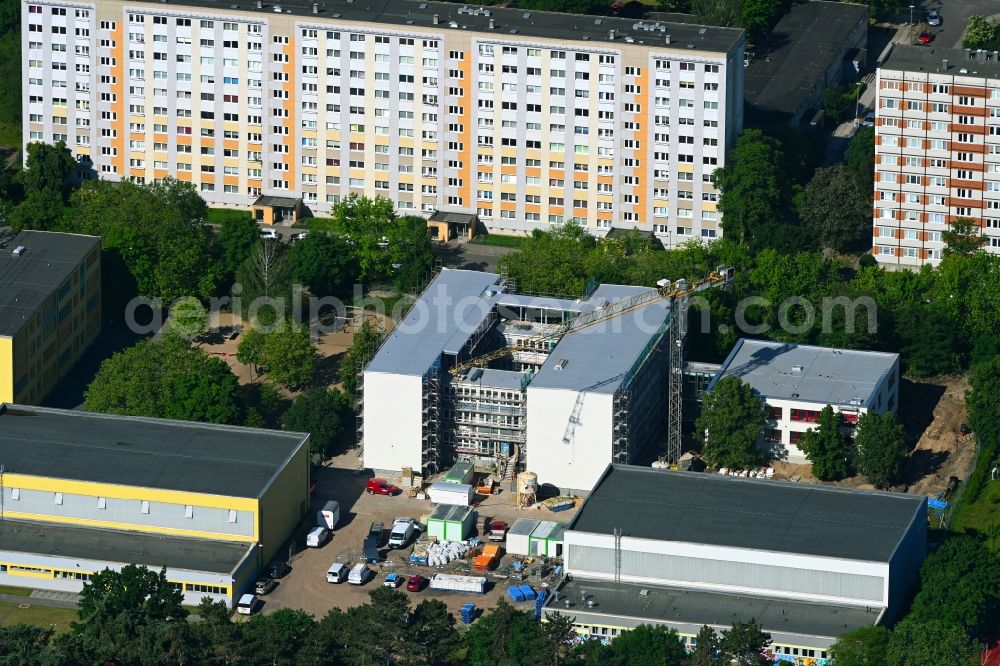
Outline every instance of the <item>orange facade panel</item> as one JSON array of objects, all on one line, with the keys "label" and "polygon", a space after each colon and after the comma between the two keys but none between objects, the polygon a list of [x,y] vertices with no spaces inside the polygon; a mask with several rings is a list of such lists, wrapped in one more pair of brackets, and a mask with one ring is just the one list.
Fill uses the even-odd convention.
[{"label": "orange facade panel", "polygon": [[952,94],[956,96],[967,96],[981,98],[986,98],[989,94],[985,87],[975,86],[970,86],[954,85],[952,88]]}]

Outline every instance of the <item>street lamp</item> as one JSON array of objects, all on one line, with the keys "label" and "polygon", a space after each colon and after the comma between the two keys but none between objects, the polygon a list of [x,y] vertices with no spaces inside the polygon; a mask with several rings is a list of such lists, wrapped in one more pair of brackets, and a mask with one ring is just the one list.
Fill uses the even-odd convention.
[{"label": "street lamp", "polygon": [[912,5],[909,5],[910,14],[910,18],[909,23],[910,25],[914,24],[914,19],[913,15],[915,7],[915,5],[910,4]]},{"label": "street lamp", "polygon": [[857,93],[856,98],[856,125],[860,123],[861,115],[861,110],[860,97],[864,83],[863,81],[856,81],[856,89]]}]

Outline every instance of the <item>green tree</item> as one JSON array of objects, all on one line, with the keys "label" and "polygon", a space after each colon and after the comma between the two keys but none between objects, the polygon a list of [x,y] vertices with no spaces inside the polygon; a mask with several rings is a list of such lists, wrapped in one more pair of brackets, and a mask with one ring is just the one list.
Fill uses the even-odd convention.
[{"label": "green tree", "polygon": [[886,666],[975,666],[978,662],[979,647],[968,637],[959,625],[939,620],[920,621],[908,617],[899,623],[892,632],[887,652]]},{"label": "green tree", "polygon": [[499,265],[516,280],[519,290],[529,293],[547,294],[580,298],[590,276],[587,266],[589,256],[598,242],[577,223],[569,222],[545,232],[536,229],[519,251],[505,255],[499,261]]},{"label": "green tree", "polygon": [[873,192],[874,176],[874,165],[875,147],[874,143],[875,127],[860,127],[849,142],[845,157],[846,165],[854,177],[860,188],[864,192]]},{"label": "green tree", "polygon": [[838,124],[845,122],[849,119],[854,117],[857,99],[857,92],[852,86],[836,83],[828,86],[823,92],[821,98],[821,104],[827,118]]},{"label": "green tree", "polygon": [[812,464],[812,473],[818,480],[829,481],[840,479],[847,475],[847,461],[849,453],[849,439],[840,433],[841,416],[833,410],[832,406],[826,405],[820,413],[818,427],[814,429],[810,428],[801,439],[799,447],[805,454]]},{"label": "green tree", "polygon": [[179,299],[171,305],[168,322],[170,330],[174,331],[186,339],[191,340],[205,332],[208,324],[208,313],[200,300],[193,296]]},{"label": "green tree", "polygon": [[248,328],[241,333],[240,342],[238,343],[236,357],[240,363],[250,366],[251,374],[258,371],[259,366],[263,364],[263,350],[265,335],[255,328]]},{"label": "green tree", "polygon": [[893,315],[893,326],[898,339],[898,348],[908,374],[917,377],[933,376],[957,371],[961,366],[964,342],[960,328],[947,314],[944,310],[936,305],[923,302],[904,303]]},{"label": "green tree", "polygon": [[295,325],[286,321],[283,326],[278,326],[275,330],[265,335],[261,352],[263,365],[267,367],[268,376],[273,382],[290,389],[301,388],[311,382],[315,369],[316,347],[312,344],[308,327]]},{"label": "green tree", "polygon": [[868,412],[861,415],[858,421],[856,437],[856,468],[863,474],[878,488],[889,488],[898,478],[909,451],[905,439],[905,431],[892,412],[881,415],[874,412]]},{"label": "green tree", "polygon": [[964,535],[952,537],[927,557],[920,569],[920,589],[913,601],[909,618],[919,622],[938,621],[956,624],[972,635],[985,637],[990,611],[995,610],[1000,602],[1000,558],[978,538]]},{"label": "green tree", "polygon": [[890,638],[889,630],[881,626],[876,627],[864,627],[850,631],[841,635],[829,650],[834,666],[885,666],[887,662],[887,654]]},{"label": "green tree", "polygon": [[31,626],[24,624],[13,625],[0,627],[0,666],[23,666],[29,664],[42,664],[48,662],[49,648],[50,642],[54,634],[54,629]]},{"label": "green tree", "polygon": [[231,279],[239,268],[250,256],[256,247],[261,243],[260,228],[250,215],[237,216],[228,216],[223,219],[215,237],[215,253],[220,263],[223,274]]},{"label": "green tree", "polygon": [[334,206],[331,212],[335,231],[351,241],[359,272],[359,277],[364,280],[391,274],[393,260],[389,247],[390,238],[393,234],[397,221],[393,203],[384,197],[369,198],[352,194]]},{"label": "green tree", "polygon": [[662,625],[653,626],[641,625],[631,630],[622,633],[612,641],[607,652],[604,663],[614,666],[679,666],[686,663],[686,652],[677,632]]},{"label": "green tree", "polygon": [[294,280],[307,286],[314,296],[321,297],[343,293],[349,289],[354,269],[351,248],[344,239],[327,233],[314,231],[291,245],[288,254]]},{"label": "green tree", "polygon": [[530,613],[516,609],[501,597],[496,606],[475,622],[465,634],[465,642],[467,650],[466,663],[470,666],[538,666],[553,663],[548,657],[552,654],[543,627],[532,619]]},{"label": "green tree", "polygon": [[312,616],[303,611],[286,608],[281,608],[272,613],[255,615],[241,626],[239,646],[244,654],[242,663],[275,666],[294,666],[299,663],[298,654],[303,643],[307,641],[315,630],[315,622]]},{"label": "green tree", "polygon": [[339,366],[339,375],[342,386],[347,395],[353,399],[358,397],[359,389],[358,375],[369,361],[384,338],[384,332],[366,321],[355,333],[351,346],[344,355]]},{"label": "green tree", "polygon": [[695,639],[695,649],[690,654],[688,658],[688,662],[690,666],[721,666],[719,658],[719,639],[714,629],[704,624],[699,631]]},{"label": "green tree", "polygon": [[963,36],[963,47],[969,49],[983,49],[989,51],[1000,50],[1000,24],[994,19],[978,15],[971,15],[968,21],[966,30]]},{"label": "green tree", "polygon": [[762,631],[761,626],[752,619],[748,622],[735,622],[730,629],[723,630],[719,643],[720,651],[737,666],[768,666],[772,661],[764,655],[764,651],[771,645],[771,634]]},{"label": "green tree", "polygon": [[715,186],[721,191],[718,206],[724,217],[723,226],[727,235],[750,247],[758,247],[765,242],[761,232],[776,222],[785,221],[793,203],[789,178],[781,170],[783,159],[780,143],[757,129],[747,129],[739,136],[727,159],[726,166],[716,170],[713,175]]},{"label": "green tree", "polygon": [[406,632],[408,645],[412,651],[413,663],[431,666],[442,664],[459,663],[456,654],[462,644],[462,639],[455,627],[455,617],[448,609],[444,602],[438,599],[425,599],[418,604],[409,616]]},{"label": "green tree", "polygon": [[435,259],[426,222],[423,218],[415,216],[406,216],[399,219],[392,237],[393,263],[394,268],[393,283],[396,289],[405,293],[413,292],[421,287],[433,268]]},{"label": "green tree", "polygon": [[15,233],[25,229],[45,231],[58,229],[62,224],[65,212],[60,193],[46,190],[29,193],[26,198],[17,205],[7,209],[7,220]]},{"label": "green tree", "polygon": [[[219,273],[217,263],[210,250],[210,235],[203,223],[206,207],[192,184],[169,179],[161,183],[147,184],[125,181],[118,183],[100,180],[87,181],[69,197],[75,214],[65,222],[68,231],[102,236],[105,261],[110,257],[116,262],[120,261],[134,279],[140,294],[150,297],[158,297],[168,303],[184,296],[192,295],[207,300],[214,292]],[[122,285],[115,283],[115,289],[120,290]]]},{"label": "green tree", "polygon": [[991,443],[994,447],[1000,443],[1000,355],[987,362],[982,362],[974,367],[970,379],[970,390],[966,393],[965,401],[969,416],[969,423],[976,434],[978,440],[983,444]]},{"label": "green tree", "polygon": [[17,145],[5,146],[11,148],[20,147],[22,120],[21,54],[21,36],[19,28],[20,10],[19,3],[5,0],[4,6],[11,6],[15,11],[9,12],[16,17],[10,27],[0,28],[0,81],[5,82],[0,88],[0,137],[10,137],[10,141],[3,142]]},{"label": "green tree", "polygon": [[332,452],[335,444],[342,433],[344,421],[350,410],[348,398],[338,389],[327,389],[317,387],[304,392],[297,398],[282,418],[282,425],[286,430],[309,433],[311,452],[324,458]]},{"label": "green tree", "polygon": [[946,245],[944,254],[957,254],[968,255],[980,251],[986,239],[982,234],[980,227],[970,218],[960,217],[948,222],[948,229],[941,234]]},{"label": "green tree", "polygon": [[84,394],[84,408],[89,411],[114,414],[168,418],[219,423],[240,423],[242,416],[239,399],[239,385],[226,363],[198,349],[192,349],[188,342],[176,335],[167,334],[162,340],[145,339],[105,360]]},{"label": "green tree", "polygon": [[871,248],[871,197],[870,190],[866,192],[847,166],[838,166],[819,168],[806,187],[800,208],[800,215],[803,223],[813,230],[824,245],[842,253]]},{"label": "green tree", "polygon": [[255,327],[269,327],[275,325],[278,321],[294,315],[291,311],[292,305],[292,271],[283,245],[275,240],[264,240],[255,247],[249,256],[237,270],[234,294],[238,291],[241,298],[240,312],[243,319]]},{"label": "green tree", "polygon": [[32,142],[27,145],[26,169],[21,173],[21,179],[29,196],[33,193],[46,193],[56,197],[60,203],[64,202],[69,186],[69,181],[77,166],[76,162],[66,144],[61,141],[55,144],[47,144],[39,142]]},{"label": "green tree", "polygon": [[757,442],[768,415],[764,402],[749,385],[736,376],[729,376],[718,380],[711,391],[705,394],[702,408],[695,425],[696,436],[703,444],[702,455],[712,466],[746,469],[762,464],[766,457]]},{"label": "green tree", "polygon": [[746,30],[748,42],[759,43],[764,40],[782,14],[787,10],[789,2],[781,0],[742,0],[741,13],[741,26]]}]

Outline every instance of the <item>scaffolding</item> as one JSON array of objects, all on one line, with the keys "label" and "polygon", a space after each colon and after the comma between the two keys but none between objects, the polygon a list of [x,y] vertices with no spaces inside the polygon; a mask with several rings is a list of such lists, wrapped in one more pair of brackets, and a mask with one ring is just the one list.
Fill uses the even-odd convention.
[{"label": "scaffolding", "polygon": [[438,360],[422,379],[422,416],[421,439],[421,469],[425,479],[441,471],[442,466],[441,436],[444,418],[441,402],[441,388],[440,363]]},{"label": "scaffolding", "polygon": [[[482,381],[483,371],[477,368],[463,376],[451,379],[449,383],[448,424],[446,428],[447,449],[458,459],[490,464],[497,467],[499,477],[504,478],[508,475],[516,472],[517,452],[526,444],[526,388],[531,376],[523,373],[516,386],[498,386]],[[505,465],[509,469],[501,470]]]}]

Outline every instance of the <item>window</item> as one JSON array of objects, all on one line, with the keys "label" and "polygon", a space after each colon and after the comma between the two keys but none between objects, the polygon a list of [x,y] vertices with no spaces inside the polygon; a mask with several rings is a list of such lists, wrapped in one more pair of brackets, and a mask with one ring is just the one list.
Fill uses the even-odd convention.
[{"label": "window", "polygon": [[228,510],[228,522],[233,524],[237,523],[237,510]]},{"label": "window", "polygon": [[140,512],[143,514],[150,514],[150,506],[148,500],[140,500]]},{"label": "window", "polygon": [[55,492],[54,495],[54,503],[57,505],[62,505],[63,503],[63,493],[59,492]]},{"label": "window", "polygon": [[97,508],[103,510],[107,508],[106,505],[106,498],[104,497],[98,497],[97,500]]}]

